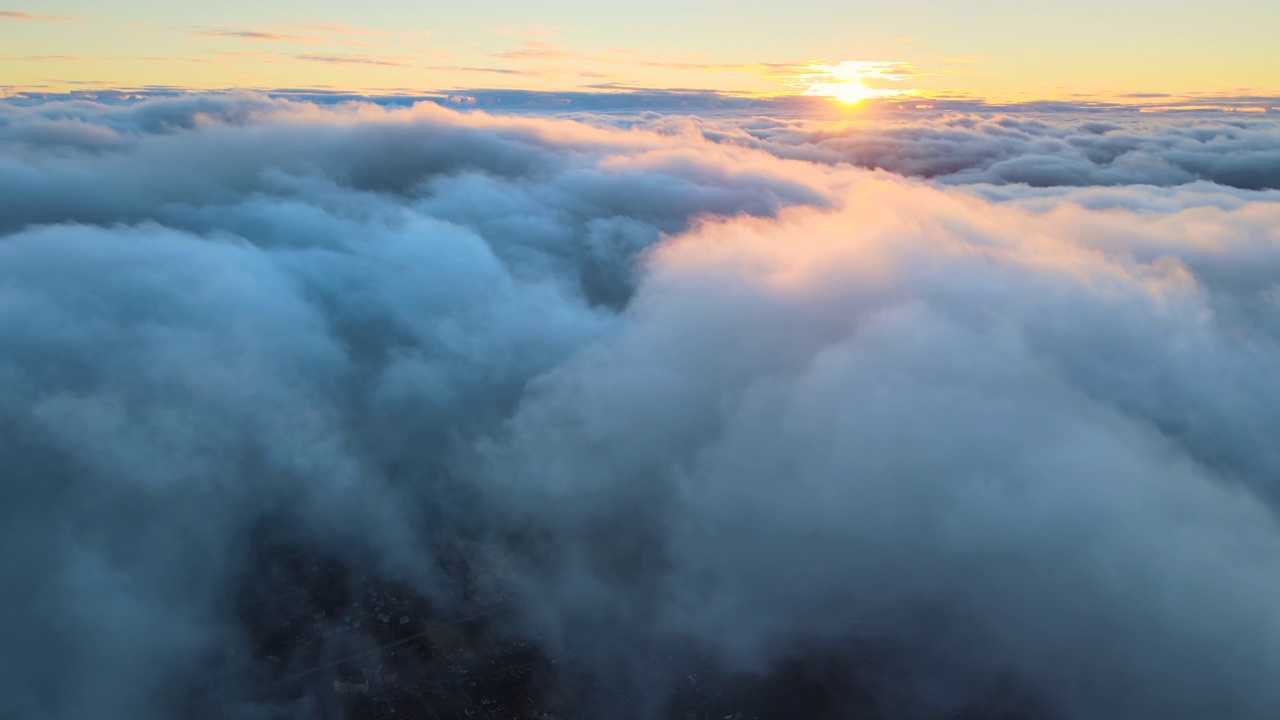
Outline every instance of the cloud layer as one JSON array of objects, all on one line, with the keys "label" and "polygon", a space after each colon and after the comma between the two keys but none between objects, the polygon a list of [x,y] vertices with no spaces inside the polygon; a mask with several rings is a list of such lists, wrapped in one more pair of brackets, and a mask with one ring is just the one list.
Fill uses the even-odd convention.
[{"label": "cloud layer", "polygon": [[1180,185],[1199,180],[1249,190],[1280,189],[1280,127],[1270,114],[1182,113],[1144,114],[1118,108],[1084,115],[1064,111],[988,115],[923,113],[924,119],[849,123],[759,118],[708,121],[667,116],[650,120],[653,128],[686,132],[692,128],[709,139],[768,150],[778,156],[821,163],[845,163],[953,184],[1024,184],[1036,187],[1059,186]]},{"label": "cloud layer", "polygon": [[[1271,718],[1279,710],[1280,458],[1280,196],[1271,191],[1277,129],[1266,121],[956,118],[850,131],[766,118],[528,118],[356,105],[329,107],[262,97],[198,96],[108,105],[76,101],[0,106],[0,520],[5,579],[0,586],[0,715],[39,718],[308,714],[260,687],[272,671],[254,663],[241,598],[274,582],[252,559],[264,532],[343,566],[406,584],[439,606],[457,604],[440,569],[446,551],[507,562],[514,571],[475,593],[515,608],[504,633],[537,637],[565,672],[589,679],[580,701],[589,716],[662,717],[690,671],[765,677],[798,658],[845,657],[833,685],[869,688],[868,717],[956,717],[998,694],[1025,718]],[[226,679],[219,695],[200,696],[212,675]],[[834,694],[833,713],[854,701]]]}]

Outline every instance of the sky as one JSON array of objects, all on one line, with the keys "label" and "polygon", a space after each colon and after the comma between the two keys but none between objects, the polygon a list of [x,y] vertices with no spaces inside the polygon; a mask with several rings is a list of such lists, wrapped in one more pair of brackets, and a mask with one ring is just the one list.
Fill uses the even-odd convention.
[{"label": "sky", "polygon": [[[164,86],[188,89],[324,89],[371,93],[417,93],[489,88],[562,91],[676,88],[751,95],[830,94],[852,100],[867,96],[976,98],[994,102],[1038,100],[1149,101],[1154,93],[1185,97],[1280,95],[1280,50],[1272,30],[1280,24],[1280,5],[1266,0],[1164,0],[1046,2],[1041,0],[913,1],[680,2],[657,0],[602,3],[584,1],[427,3],[272,0],[265,2],[163,3],[152,0],[35,0],[0,10],[0,84],[11,91]],[[893,72],[849,73],[872,63]]]}]

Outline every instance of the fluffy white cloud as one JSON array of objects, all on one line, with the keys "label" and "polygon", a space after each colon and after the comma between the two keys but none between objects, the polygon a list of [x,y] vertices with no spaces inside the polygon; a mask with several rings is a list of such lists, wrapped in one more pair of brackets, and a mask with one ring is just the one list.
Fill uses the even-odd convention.
[{"label": "fluffy white cloud", "polygon": [[[926,713],[943,711],[979,678],[1012,672],[1032,682],[1065,717],[1264,717],[1280,700],[1266,679],[1280,670],[1280,616],[1266,601],[1277,589],[1277,455],[1269,438],[1280,424],[1280,351],[1274,333],[1234,309],[1275,307],[1275,284],[1219,312],[1221,286],[1250,272],[1247,246],[1218,246],[1219,279],[1202,283],[1181,256],[1198,236],[1245,238],[1253,221],[1280,228],[1280,206],[1268,203],[1198,218],[1195,210],[1172,213],[1162,228],[1163,254],[1146,259],[1145,216],[1126,212],[1099,223],[1095,212],[1069,203],[1048,215],[897,180],[869,179],[854,186],[839,211],[790,210],[775,219],[715,221],[658,248],[621,332],[540,378],[490,455],[490,481],[517,516],[541,520],[594,558],[546,591],[563,610],[579,592],[554,595],[555,587],[604,584],[619,558],[636,564],[618,599],[603,603],[596,592],[576,611],[589,617],[616,611],[646,592],[649,626],[695,635],[731,663],[764,666],[807,643],[870,639],[943,665],[930,678],[943,686],[914,698]],[[601,516],[644,530],[599,529]],[[1280,249],[1272,229],[1268,255]]]},{"label": "fluffy white cloud", "polygon": [[[499,591],[517,599],[517,632],[542,634],[549,653],[598,679],[598,692],[631,692],[625,713],[658,716],[688,657],[724,672],[762,672],[805,653],[868,654],[891,659],[896,671],[870,681],[886,716],[949,716],[990,689],[1014,681],[1023,708],[1061,718],[1272,717],[1280,706],[1280,614],[1271,600],[1280,588],[1280,450],[1280,200],[1267,176],[1276,128],[1264,122],[954,120],[829,134],[772,119],[591,118],[586,122],[352,105],[333,108],[255,97],[202,96],[114,105],[56,102],[0,106],[0,428],[4,584],[0,588],[0,714],[42,717],[172,717],[196,676],[247,651],[236,594],[267,580],[248,559],[263,528],[353,565],[364,564],[445,604],[433,552],[450,545],[508,554],[523,571]],[[233,684],[230,703],[265,700]],[[1223,167],[1261,172],[1233,183]],[[923,180],[853,166],[887,167]]]}]

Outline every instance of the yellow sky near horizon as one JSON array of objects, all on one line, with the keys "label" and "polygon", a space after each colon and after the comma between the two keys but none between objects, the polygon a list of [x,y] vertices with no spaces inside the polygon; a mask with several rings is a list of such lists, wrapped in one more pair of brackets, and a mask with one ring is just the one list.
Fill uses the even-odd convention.
[{"label": "yellow sky near horizon", "polygon": [[475,0],[462,7],[405,9],[403,3],[378,0],[350,3],[333,0],[227,0],[214,6],[178,6],[147,0],[38,0],[0,11],[0,88],[50,91],[161,86],[191,89],[325,89],[355,92],[446,92],[467,89],[575,91],[675,88],[755,95],[828,94],[849,99],[878,96],[957,96],[997,101],[1060,99],[1140,100],[1151,94],[1186,96],[1280,95],[1280,45],[1272,37],[1280,22],[1280,2],[1224,0],[1213,5],[1188,0],[1052,3],[1030,0],[857,2],[744,0],[736,3],[618,2],[608,5],[571,0],[519,4],[497,0]]}]

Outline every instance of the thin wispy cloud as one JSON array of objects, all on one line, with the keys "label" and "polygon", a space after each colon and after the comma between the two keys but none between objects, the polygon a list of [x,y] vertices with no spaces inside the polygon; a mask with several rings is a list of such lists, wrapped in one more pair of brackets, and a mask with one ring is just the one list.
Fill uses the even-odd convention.
[{"label": "thin wispy cloud", "polygon": [[[537,40],[526,40],[516,48],[491,54],[496,59],[524,63],[540,62],[563,64],[586,64],[616,68],[624,72],[628,68],[634,71],[659,70],[700,73],[747,72],[765,77],[776,71],[796,67],[795,65],[772,63],[721,63],[704,60],[685,60],[657,55],[634,49],[616,48],[603,53],[585,53],[566,48],[556,42]],[[582,77],[602,77],[608,74],[594,71],[574,70],[575,74]],[[635,85],[640,82],[618,79],[619,85]],[[590,87],[599,87],[598,83]]]},{"label": "thin wispy cloud", "polygon": [[[214,63],[218,61],[196,57],[174,56],[105,55],[78,55],[65,54],[61,55],[42,55],[0,56],[4,60],[45,63],[99,63],[108,61],[182,63]],[[110,81],[84,81],[99,84],[110,84]],[[76,85],[68,80],[58,81]]]},{"label": "thin wispy cloud", "polygon": [[34,21],[55,22],[78,22],[84,19],[78,16],[30,13],[12,10],[0,10],[0,20]]},{"label": "thin wispy cloud", "polygon": [[407,59],[348,54],[294,54],[288,56],[299,61],[336,64],[382,66],[395,67],[406,67],[410,64]]},{"label": "thin wispy cloud", "polygon": [[311,24],[292,26],[299,31],[316,32],[334,36],[372,37],[377,38],[391,38],[396,37],[398,33],[361,27],[350,23],[332,22],[322,22]]},{"label": "thin wispy cloud", "polygon": [[520,43],[517,48],[493,53],[492,57],[509,60],[527,60],[566,61],[571,60],[595,62],[609,62],[608,56],[585,53],[568,49],[555,42],[538,40],[527,40]]},{"label": "thin wispy cloud", "polygon": [[529,74],[530,71],[506,68],[479,67],[471,66],[455,66],[437,65],[424,68],[430,70],[444,72],[479,73],[488,74],[509,75],[516,76]]},{"label": "thin wispy cloud", "polygon": [[368,49],[405,49],[418,46],[435,34],[428,30],[399,33],[368,29],[345,23],[317,23],[300,25],[281,25],[242,27],[199,27],[186,30],[189,36],[204,39],[266,43],[295,44],[313,46],[349,47]]},{"label": "thin wispy cloud", "polygon": [[223,38],[267,42],[276,42],[318,44],[324,40],[318,37],[284,33],[265,30],[231,29],[220,28],[195,29],[189,33],[192,37],[209,38]]},{"label": "thin wispy cloud", "polygon": [[487,30],[489,33],[503,36],[537,38],[549,38],[554,36],[560,29],[553,26],[538,24],[525,24],[527,25],[499,27]]},{"label": "thin wispy cloud", "polygon": [[3,56],[3,59],[13,61],[48,62],[77,62],[93,59],[85,56],[71,55],[31,55],[11,56]]}]

